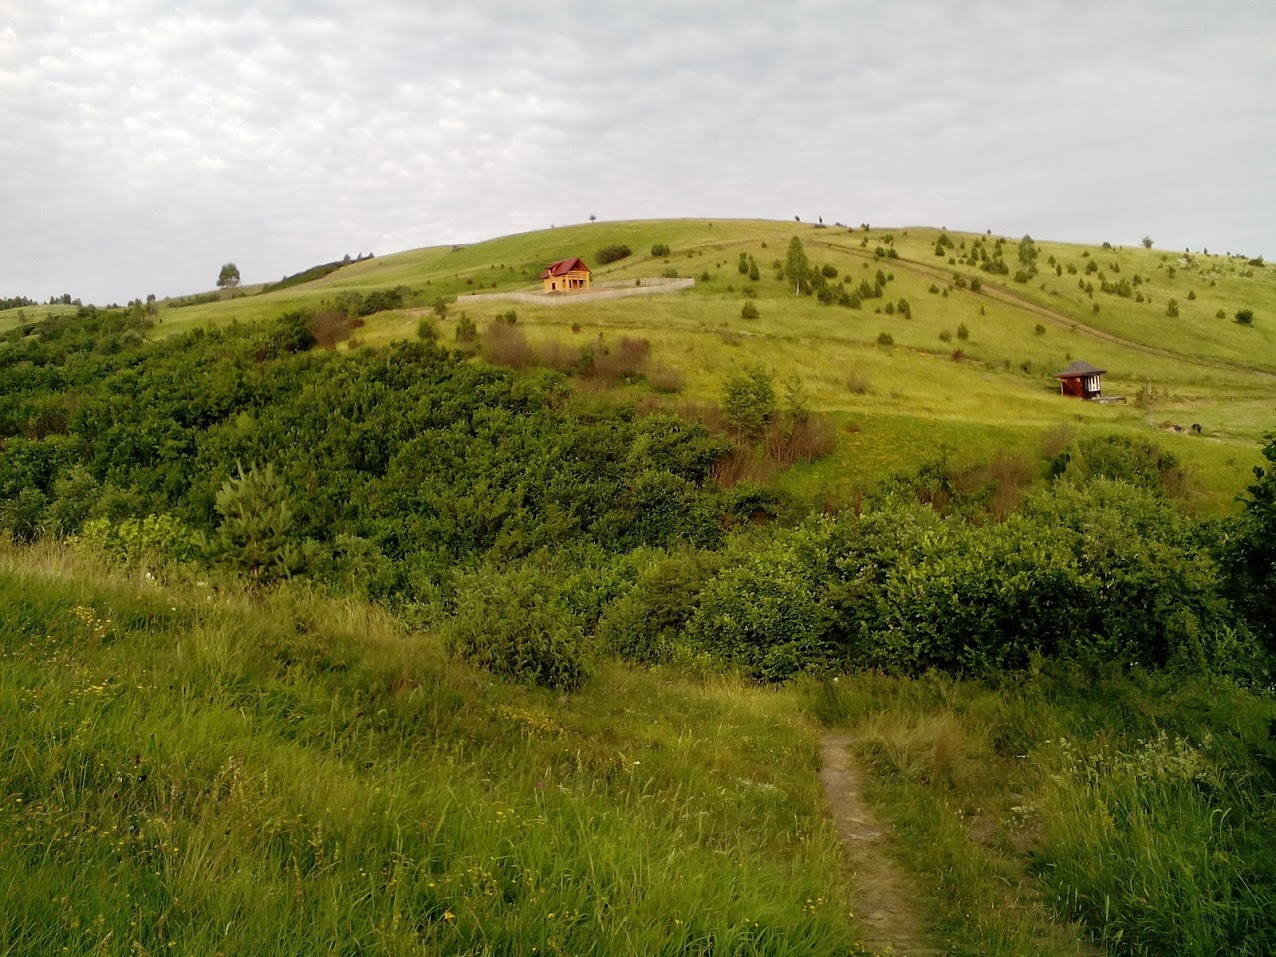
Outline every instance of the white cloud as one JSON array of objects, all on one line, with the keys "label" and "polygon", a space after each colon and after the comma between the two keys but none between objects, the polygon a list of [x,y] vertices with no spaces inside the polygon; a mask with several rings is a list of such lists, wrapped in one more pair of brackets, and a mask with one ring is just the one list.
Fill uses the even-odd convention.
[{"label": "white cloud", "polygon": [[20,132],[0,138],[0,293],[44,296],[65,291],[103,301],[208,288],[219,264],[233,257],[248,280],[270,279],[347,251],[475,239],[587,216],[758,215],[944,225],[1075,239],[1133,241],[1149,230],[1168,243],[1276,250],[1272,193],[1257,189],[1276,144],[1268,91],[1276,87],[1276,11],[1248,4],[983,2],[949,5],[910,0],[886,4],[633,4],[614,9],[580,0],[454,4],[297,2],[259,6],[224,0],[176,10],[162,0],[0,2],[0,129]]}]

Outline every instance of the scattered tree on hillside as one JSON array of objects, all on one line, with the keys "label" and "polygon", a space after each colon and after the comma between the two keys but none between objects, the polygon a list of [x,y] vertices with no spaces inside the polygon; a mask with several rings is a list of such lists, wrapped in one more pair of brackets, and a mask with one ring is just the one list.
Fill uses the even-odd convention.
[{"label": "scattered tree on hillside", "polygon": [[800,238],[794,236],[789,245],[784,268],[786,278],[795,284],[795,295],[801,294],[803,284],[809,282],[810,266]]},{"label": "scattered tree on hillside", "polygon": [[253,579],[265,581],[288,576],[301,562],[301,555],[291,536],[294,520],[294,509],[282,481],[268,462],[263,470],[255,467],[245,472],[241,464],[237,466],[237,474],[228,478],[216,495],[215,504],[220,517],[217,541],[219,551],[230,564],[248,572]]},{"label": "scattered tree on hillside", "polygon": [[218,289],[235,289],[240,283],[241,279],[239,270],[236,264],[232,262],[228,262],[221,267],[217,283]]},{"label": "scattered tree on hillside", "polygon": [[753,439],[761,434],[777,410],[777,400],[771,376],[763,366],[755,364],[732,374],[724,384],[721,404],[726,421],[732,429]]},{"label": "scattered tree on hillside", "polygon": [[1152,249],[1154,241],[1151,237],[1145,235],[1142,240],[1142,245],[1147,249]]}]

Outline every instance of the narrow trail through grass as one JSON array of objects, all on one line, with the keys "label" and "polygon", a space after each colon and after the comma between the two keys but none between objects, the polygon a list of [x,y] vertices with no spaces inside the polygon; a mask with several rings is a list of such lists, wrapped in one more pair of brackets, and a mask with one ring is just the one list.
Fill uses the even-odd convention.
[{"label": "narrow trail through grass", "polygon": [[929,955],[941,952],[926,945],[914,902],[918,893],[906,876],[888,856],[883,849],[884,831],[862,797],[849,752],[853,739],[850,735],[830,733],[820,741],[822,765],[820,775],[837,832],[846,849],[847,858],[856,881],[853,908],[865,931],[865,947],[874,952],[887,952],[903,955]]}]

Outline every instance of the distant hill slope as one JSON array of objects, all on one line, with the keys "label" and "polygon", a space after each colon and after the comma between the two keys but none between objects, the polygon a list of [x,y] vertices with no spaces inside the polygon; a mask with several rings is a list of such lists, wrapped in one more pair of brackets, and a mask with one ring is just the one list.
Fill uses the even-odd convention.
[{"label": "distant hill slope", "polygon": [[[345,294],[399,289],[405,307],[372,315],[351,342],[373,344],[413,336],[432,302],[455,299],[439,329],[447,343],[462,312],[484,329],[493,315],[515,307],[519,330],[533,349],[577,349],[600,336],[613,344],[623,337],[647,340],[652,366],[662,370],[667,396],[656,399],[649,383],[621,387],[632,398],[690,409],[718,397],[725,376],[750,363],[764,363],[782,389],[799,381],[810,407],[833,416],[840,429],[837,454],[820,464],[798,467],[777,479],[813,496],[842,496],[939,454],[961,463],[987,462],[999,454],[1030,456],[1080,428],[1152,434],[1198,470],[1197,491],[1206,509],[1227,510],[1257,457],[1257,442],[1276,422],[1276,270],[1232,256],[1033,241],[1020,254],[1022,239],[915,227],[869,229],[754,220],[656,220],[576,225],[514,235],[468,245],[430,247],[351,263],[315,280],[275,291],[179,308],[161,307],[155,335],[200,325],[270,320],[287,311],[332,309]],[[559,298],[533,304],[465,300],[469,294],[537,289],[536,274],[549,262],[578,255],[592,266],[596,282],[668,275],[696,278],[696,288],[668,296],[585,303]],[[882,295],[848,308],[799,295],[777,269],[796,235],[812,265],[828,273],[827,286],[852,291],[882,282]],[[1103,405],[1062,398],[1052,374],[1079,358],[1105,369],[1104,394],[1128,398],[1125,404]],[[629,246],[633,255],[603,266],[594,254],[615,244]],[[1243,308],[1256,316],[1251,326],[1234,320]],[[746,301],[758,312],[758,319],[741,318]],[[1172,431],[1200,424],[1200,436]]]}]

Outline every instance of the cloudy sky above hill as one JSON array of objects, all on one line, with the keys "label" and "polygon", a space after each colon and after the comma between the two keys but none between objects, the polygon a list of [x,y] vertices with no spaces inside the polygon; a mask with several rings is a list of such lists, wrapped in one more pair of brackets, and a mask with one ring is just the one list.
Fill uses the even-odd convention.
[{"label": "cloudy sky above hill", "polygon": [[930,225],[1077,241],[1131,243],[1150,233],[1161,246],[1276,255],[1276,5],[1251,0],[1004,2],[802,0],[782,3],[477,0],[462,4],[383,0],[200,0],[0,0],[0,294],[46,298],[63,292],[100,302],[211,289],[223,261],[236,261],[246,282],[265,281],[343,255],[472,240],[588,219],[722,216]]}]

